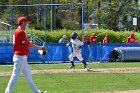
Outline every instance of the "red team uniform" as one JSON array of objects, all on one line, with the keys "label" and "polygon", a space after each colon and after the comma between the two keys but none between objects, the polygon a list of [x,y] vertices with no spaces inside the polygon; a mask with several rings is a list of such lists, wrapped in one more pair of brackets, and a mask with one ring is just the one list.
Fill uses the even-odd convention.
[{"label": "red team uniform", "polygon": [[98,40],[96,34],[97,33],[93,33],[92,37],[91,35],[90,38],[90,43],[94,43],[94,44],[98,42]]},{"label": "red team uniform", "polygon": [[13,72],[11,77],[6,88],[5,93],[12,93],[12,90],[16,82],[21,74],[21,73],[25,73],[24,74],[33,92],[34,93],[42,93],[35,85],[32,79],[32,74],[31,74],[29,66],[28,67],[27,57],[29,53],[28,47],[30,46],[31,47],[35,48],[39,50],[43,50],[44,48],[45,47],[40,47],[29,42],[24,31],[26,24],[27,26],[28,20],[26,17],[20,17],[18,20],[19,27],[18,25],[18,27],[14,33],[13,38],[13,53],[14,51],[13,60],[14,64],[13,68]]},{"label": "red team uniform", "polygon": [[22,28],[20,27],[18,27],[14,33],[13,38],[14,36],[13,40],[14,38],[13,42],[13,46],[14,54],[21,55],[22,56],[26,55],[27,56],[29,52],[28,49],[28,48],[30,45],[30,43],[26,37],[26,35]]},{"label": "red team uniform", "polygon": [[108,43],[108,37],[107,33],[104,39],[103,38],[103,43]]},{"label": "red team uniform", "polygon": [[130,33],[130,35],[127,39],[126,43],[128,43],[132,44],[136,43],[136,39],[135,38],[134,33]]},{"label": "red team uniform", "polygon": [[87,34],[85,34],[83,40],[84,43],[88,42],[88,38]]}]

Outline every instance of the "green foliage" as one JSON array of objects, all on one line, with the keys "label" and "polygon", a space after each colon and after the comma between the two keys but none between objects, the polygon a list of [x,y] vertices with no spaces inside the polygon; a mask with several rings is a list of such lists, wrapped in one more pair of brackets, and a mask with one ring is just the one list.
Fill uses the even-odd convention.
[{"label": "green foliage", "polygon": [[[122,43],[124,40],[125,42],[130,33],[130,31],[123,31],[117,32],[112,30],[104,29],[94,29],[92,30],[85,30],[85,34],[86,32],[89,38],[93,33],[94,32],[96,32],[98,40],[100,41],[98,42],[102,42],[104,37],[105,37],[106,33],[108,34],[109,38],[109,43]],[[70,34],[73,32],[77,32],[78,34],[79,39],[82,40],[82,31],[80,30],[73,30],[75,31],[71,30],[61,29],[59,30],[47,31],[46,34],[46,38],[47,42],[53,42],[58,43],[59,39],[62,38],[62,37],[64,34],[67,35],[68,38],[66,39],[70,40],[71,39]],[[34,34],[43,40],[44,40],[44,32],[45,31],[41,30],[42,31],[38,30],[31,29],[27,31],[27,33],[31,33]],[[139,43],[140,43],[139,37],[140,39],[140,34],[137,32],[135,32],[135,36],[138,44]]]},{"label": "green foliage", "polygon": [[[17,25],[17,19],[21,16],[27,16],[31,22],[31,23],[30,27],[37,30],[42,30],[44,27],[44,6],[15,6],[11,7],[7,6],[3,6],[5,7],[0,7],[0,19],[5,22],[10,23],[10,18],[9,16],[11,12],[12,12],[12,23],[14,29]],[[52,27],[54,29],[64,29],[62,28],[69,29],[79,29],[82,27],[78,25],[81,24],[81,11],[79,13],[77,8],[75,12],[75,10],[70,8],[72,6],[68,5],[70,6],[58,6],[54,7],[56,8],[56,28],[55,27],[55,21],[52,20]],[[78,3],[79,0],[72,1],[70,0],[51,0],[53,1],[49,0],[4,0],[6,1],[1,0],[0,3],[2,5],[9,5],[7,4],[17,5],[17,4],[21,5],[42,4],[49,4],[51,3],[59,4],[76,3],[74,4]],[[47,6],[47,13],[46,18],[47,16],[46,23],[46,28],[49,30],[51,28],[50,24],[51,26],[51,8],[50,6]],[[55,19],[55,16],[52,16],[52,19]],[[67,9],[64,8],[68,7],[67,8]],[[53,14],[54,13],[52,9]],[[12,11],[11,10],[9,9],[12,9]],[[81,9],[81,7],[79,8]],[[63,21],[63,25],[62,23]]]},{"label": "green foliage", "polygon": [[101,28],[105,28],[110,29],[117,30],[121,29],[118,26],[118,21],[122,22],[122,23],[124,27],[125,28],[131,30],[133,29],[132,21],[124,20],[127,19],[128,16],[134,17],[134,15],[137,15],[138,19],[139,17],[139,11],[138,13],[139,9],[137,7],[137,3],[135,1],[131,0],[111,0],[107,1],[99,0],[94,0],[94,2],[90,3],[88,7],[92,6],[94,7],[94,11],[97,16],[95,17],[97,17],[96,20],[98,20],[99,27]]},{"label": "green foliage", "polygon": [[[130,30],[134,29],[133,24],[132,26],[132,21],[131,19],[128,23],[127,17],[132,17],[136,16],[138,18],[138,22],[139,23],[140,16],[139,8],[137,8],[138,6],[136,2],[135,1],[137,0],[84,0],[85,8],[84,14],[84,18],[86,23],[89,23],[91,19],[94,19],[95,20],[94,24],[95,23],[99,24],[99,28],[111,29],[116,30],[122,29],[118,27],[118,22],[120,21],[123,25],[124,26],[123,29],[126,29]],[[73,30],[77,29],[81,29],[81,11],[81,0],[52,0],[54,2],[58,4],[75,4],[74,6],[68,5],[66,9],[66,7],[56,7],[56,16],[57,16],[56,20],[57,24],[56,22],[57,29],[73,29]],[[13,6],[12,9],[13,19],[12,17],[13,26],[14,28],[17,24],[17,18],[20,16],[28,16],[30,20],[32,23],[31,27],[37,30],[42,30],[42,29],[44,26],[44,18],[43,20],[44,14],[44,7],[42,6],[38,6],[32,7],[26,6],[22,7],[18,6],[17,7]],[[0,2],[1,5],[3,5],[14,4],[12,5],[20,4],[24,5],[25,4],[50,4],[51,2],[51,0],[2,0]],[[1,20],[8,23],[10,22],[10,16],[9,18],[10,12],[10,7],[6,6],[1,6],[0,8],[0,20]],[[49,30],[50,28],[50,18],[51,10],[50,6],[47,6],[47,24],[46,26]],[[140,23],[137,27],[137,29],[140,29]],[[75,7],[76,5],[76,8],[75,9],[71,7]]]}]

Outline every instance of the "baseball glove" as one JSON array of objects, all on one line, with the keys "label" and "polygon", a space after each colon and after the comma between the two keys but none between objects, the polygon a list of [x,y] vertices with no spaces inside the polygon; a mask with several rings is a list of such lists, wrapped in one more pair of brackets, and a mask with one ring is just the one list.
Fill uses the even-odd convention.
[{"label": "baseball glove", "polygon": [[43,56],[47,54],[48,52],[48,47],[47,47],[43,50],[38,50],[38,53]]}]

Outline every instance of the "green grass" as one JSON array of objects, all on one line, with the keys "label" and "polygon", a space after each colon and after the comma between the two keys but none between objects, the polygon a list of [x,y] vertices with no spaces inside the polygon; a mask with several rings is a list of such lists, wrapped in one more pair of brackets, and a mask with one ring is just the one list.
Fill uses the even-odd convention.
[{"label": "green grass", "polygon": [[[76,74],[35,74],[33,75],[33,79],[38,88],[44,91],[45,90],[46,90],[50,93],[88,93],[98,91],[104,91],[121,90],[125,90],[140,89],[140,85],[139,81],[140,75],[139,73],[88,73],[78,74],[74,73]],[[136,67],[140,67],[140,62],[123,63],[119,62],[120,63],[93,63],[88,65],[88,67],[93,69],[102,68],[117,68]],[[32,93],[32,91],[28,84],[27,83],[24,76],[22,74],[19,79],[15,85],[13,91],[13,93]],[[30,65],[31,70],[35,70],[54,69],[68,69],[69,65],[70,64],[30,64]],[[4,91],[10,78],[9,76],[1,76],[0,79],[0,93],[4,93]],[[13,66],[8,66],[4,65],[6,66],[0,66],[0,72],[7,71],[12,71]],[[82,64],[78,64],[80,63],[76,64],[76,68],[80,69],[82,68]]]},{"label": "green grass", "polygon": [[[86,93],[98,91],[103,91],[120,90],[125,90],[136,89],[140,89],[140,85],[139,81],[140,75],[139,73],[131,74],[125,74],[111,73],[113,74],[105,73],[95,73],[91,74],[53,74],[37,75],[33,75],[33,79],[35,83],[38,87],[39,89],[43,90],[43,91],[47,89],[49,93]],[[15,86],[14,85],[13,93],[32,93],[32,92],[25,79],[22,75],[19,80],[17,82]],[[0,77],[0,85],[1,85],[0,89],[0,93],[4,93],[4,91],[9,79],[9,77]]]},{"label": "green grass", "polygon": [[[113,62],[115,63],[89,63],[88,67],[91,68],[95,69],[98,68],[120,68],[135,67],[140,67],[140,62],[117,62],[119,63]],[[30,65],[30,69],[33,70],[38,70],[53,69],[69,69],[70,64],[28,64]],[[12,71],[13,65],[3,66],[0,65],[0,72],[7,71]],[[77,69],[79,69],[83,68],[83,67],[82,63],[78,63],[76,64],[75,64]]]}]

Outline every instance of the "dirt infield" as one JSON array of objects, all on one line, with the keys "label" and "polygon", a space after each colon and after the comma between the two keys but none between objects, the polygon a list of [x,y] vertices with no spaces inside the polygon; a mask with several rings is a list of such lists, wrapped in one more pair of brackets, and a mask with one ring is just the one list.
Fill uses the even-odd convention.
[{"label": "dirt infield", "polygon": [[[67,73],[65,74],[74,73],[140,73],[140,68],[138,67],[134,67],[136,68],[113,68],[99,69],[58,69],[44,70],[32,70],[31,73],[34,74],[45,74],[60,73]],[[103,92],[105,91],[101,92],[93,92],[96,93],[140,93],[140,90],[128,90],[126,91],[111,91],[109,92],[110,91]],[[0,76],[11,76],[12,72],[0,72]]]},{"label": "dirt infield", "polygon": [[[134,67],[136,68],[113,68],[99,69],[58,69],[44,70],[32,70],[31,73],[34,74],[45,74],[60,73],[67,73],[65,74],[72,73],[140,73],[140,68],[138,67]],[[13,72],[0,72],[0,76],[10,76],[12,73]]]}]

